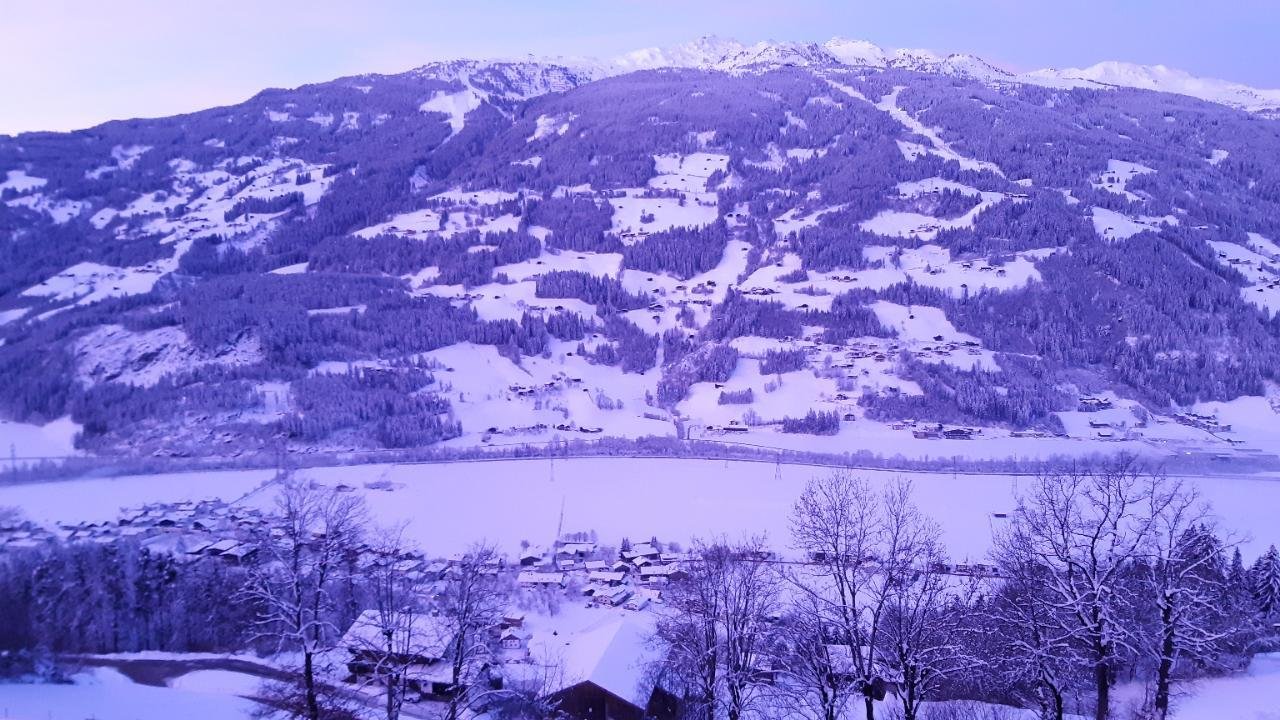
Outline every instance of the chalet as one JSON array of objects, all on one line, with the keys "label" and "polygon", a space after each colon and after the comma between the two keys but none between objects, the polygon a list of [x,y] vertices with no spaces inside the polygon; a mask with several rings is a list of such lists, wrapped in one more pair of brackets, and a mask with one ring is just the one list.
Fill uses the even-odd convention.
[{"label": "chalet", "polygon": [[653,669],[658,658],[649,639],[651,629],[643,623],[628,618],[579,635],[566,643],[563,649],[563,669],[559,686],[548,694],[547,699],[553,702],[561,713],[576,720],[641,720],[645,718],[668,720],[676,715],[675,699],[655,683]]},{"label": "chalet", "polygon": [[[370,609],[363,612],[345,633],[339,644],[349,653],[348,670],[355,679],[369,678],[379,663],[390,657],[397,665],[407,666],[406,675],[411,678],[410,687],[422,698],[445,698],[452,692],[451,664],[446,661],[447,652],[455,634],[448,620],[441,616],[422,614],[395,614],[391,623],[382,622],[379,611]],[[391,632],[387,632],[387,625],[392,625]]]},{"label": "chalet", "polygon": [[515,610],[510,610],[504,613],[502,620],[502,626],[505,628],[522,628],[527,615],[523,611]]},{"label": "chalet", "polygon": [[629,588],[620,586],[616,587],[605,587],[597,586],[593,595],[593,600],[596,604],[616,607],[621,605],[632,596],[632,592]]},{"label": "chalet", "polygon": [[588,574],[588,582],[597,583],[612,587],[621,585],[625,578],[625,574],[621,572],[599,571],[593,571]]},{"label": "chalet", "polygon": [[689,575],[676,564],[666,564],[658,565],[656,564],[640,568],[640,576],[642,580],[647,582],[657,579],[668,580],[673,581],[687,578]]},{"label": "chalet", "polygon": [[580,558],[584,558],[595,553],[597,549],[597,544],[590,542],[561,542],[556,551],[558,556],[570,556]]},{"label": "chalet", "polygon": [[511,653],[526,654],[528,651],[528,642],[532,634],[525,630],[518,628],[509,628],[502,631],[499,637],[499,644],[502,650],[509,654]]},{"label": "chalet", "polygon": [[967,428],[955,428],[951,429],[943,430],[942,436],[946,439],[952,439],[967,440],[972,439],[973,431]]},{"label": "chalet", "polygon": [[1078,410],[1082,412],[1094,412],[1112,408],[1113,404],[1111,400],[1100,397],[1084,396],[1079,399],[1078,406]]},{"label": "chalet", "polygon": [[633,561],[637,558],[657,558],[661,556],[661,551],[651,543],[637,543],[628,550],[624,550],[620,553],[623,559]]},{"label": "chalet", "polygon": [[219,556],[220,559],[233,564],[243,564],[257,554],[258,548],[252,545],[240,543],[235,546],[222,552]]}]

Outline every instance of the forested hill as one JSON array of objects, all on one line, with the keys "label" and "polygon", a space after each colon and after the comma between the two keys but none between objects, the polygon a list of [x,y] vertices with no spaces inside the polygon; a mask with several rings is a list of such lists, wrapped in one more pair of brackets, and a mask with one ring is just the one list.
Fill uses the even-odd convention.
[{"label": "forested hill", "polygon": [[1120,440],[1157,418],[1196,410],[1213,431],[1212,408],[1265,407],[1280,369],[1280,123],[1264,115],[1182,95],[1016,78],[967,63],[867,62],[791,46],[697,65],[632,71],[539,63],[443,62],[400,75],[352,77],[291,90],[266,90],[243,104],[163,119],[119,121],[72,133],[31,133],[0,140],[0,416],[33,426],[68,417],[80,428],[79,449],[101,454],[238,454],[268,447],[389,448],[579,437],[699,436],[748,428],[765,443],[841,450],[928,423],[983,428],[989,437],[1035,434],[1098,438],[1075,414],[1103,407]]}]

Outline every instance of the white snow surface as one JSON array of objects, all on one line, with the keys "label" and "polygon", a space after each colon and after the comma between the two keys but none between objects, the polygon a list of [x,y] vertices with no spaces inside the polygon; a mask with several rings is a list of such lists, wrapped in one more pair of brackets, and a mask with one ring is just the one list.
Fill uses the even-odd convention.
[{"label": "white snow surface", "polygon": [[[945,54],[923,49],[886,49],[865,40],[834,37],[822,43],[764,41],[752,45],[712,35],[668,47],[648,47],[605,59],[576,57],[510,58],[487,61],[461,60],[433,65],[430,74],[443,79],[465,79],[466,74],[496,61],[528,64],[530,60],[568,68],[589,79],[662,68],[693,68],[734,73],[765,71],[784,65],[821,69],[846,67],[879,69],[894,68],[972,79],[996,87],[1017,84],[1032,84],[1058,89],[1083,88],[1105,90],[1126,87],[1181,94],[1249,111],[1264,112],[1280,108],[1280,90],[1260,89],[1229,81],[1197,77],[1184,71],[1160,65],[1141,65],[1107,60],[1086,68],[1044,69],[1016,74],[970,54]],[[560,83],[537,84],[520,95],[525,97],[565,89]]]},{"label": "white snow surface", "polygon": [[1162,217],[1142,216],[1135,218],[1108,209],[1094,206],[1091,212],[1092,221],[1096,232],[1105,240],[1112,241],[1125,240],[1141,232],[1148,231],[1158,231],[1162,225],[1176,225],[1178,221],[1176,217],[1168,215]]},{"label": "white snow surface", "polygon": [[0,192],[7,190],[13,190],[18,193],[22,193],[42,187],[48,183],[47,179],[31,176],[27,174],[25,170],[20,169],[6,171],[4,181],[0,182]]},{"label": "white snow surface", "polygon": [[1141,202],[1143,198],[1127,189],[1128,182],[1134,177],[1145,174],[1154,173],[1154,169],[1133,162],[1111,159],[1108,163],[1107,171],[1101,174],[1093,183],[1094,187],[1102,190],[1121,195],[1134,202]]},{"label": "white snow surface", "polygon": [[234,695],[175,687],[155,687],[137,684],[118,671],[110,668],[98,668],[76,675],[74,685],[0,683],[0,709],[6,717],[33,720],[169,720],[176,718],[195,720],[246,720],[252,717],[257,704]]},{"label": "white snow surface", "polygon": [[445,115],[451,130],[450,137],[456,135],[464,127],[466,114],[477,108],[484,101],[484,97],[475,89],[468,87],[454,92],[438,91],[428,100],[420,105],[420,111],[426,113],[441,113]]},{"label": "white snow surface", "polygon": [[941,138],[936,130],[927,126],[909,113],[898,106],[897,99],[904,87],[898,86],[890,93],[884,96],[875,106],[897,120],[912,132],[925,138],[930,142],[930,153],[937,155],[943,159],[957,162],[962,169],[978,171],[989,171],[1003,177],[1003,172],[996,164],[967,157],[954,150],[950,145]]},{"label": "white snow surface", "polygon": [[21,295],[29,297],[46,297],[58,302],[74,300],[76,305],[83,305],[107,298],[139,294],[149,292],[162,275],[173,270],[176,264],[172,259],[154,261],[139,267],[119,268],[91,262],[79,263],[48,279],[23,291]]},{"label": "white snow surface", "polygon": [[939,218],[919,213],[885,210],[860,225],[863,230],[887,237],[914,237],[926,241],[933,240],[941,230],[972,227],[978,215],[1005,198],[1004,194],[996,192],[982,192],[982,201],[963,214],[954,218]]},{"label": "white snow surface", "polygon": [[78,454],[74,446],[75,435],[83,428],[68,417],[64,417],[42,425],[15,422],[7,419],[0,419],[0,455],[6,455],[10,452],[19,457],[57,457]]}]

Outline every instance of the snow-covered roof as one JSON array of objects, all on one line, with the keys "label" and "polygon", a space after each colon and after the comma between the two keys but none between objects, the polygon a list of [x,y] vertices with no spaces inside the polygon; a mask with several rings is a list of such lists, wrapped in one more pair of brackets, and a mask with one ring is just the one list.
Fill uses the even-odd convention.
[{"label": "snow-covered roof", "polygon": [[563,680],[560,690],[588,682],[641,708],[646,707],[653,685],[649,670],[658,653],[650,640],[653,628],[638,620],[626,618],[602,626],[582,634],[568,641],[563,649]]},{"label": "snow-covered roof", "polygon": [[518,574],[517,582],[521,584],[564,584],[564,574],[557,572],[546,572],[524,571]]},{"label": "snow-covered roof", "polygon": [[[395,652],[430,659],[441,659],[454,634],[451,624],[446,617],[425,614],[396,613],[390,618],[393,629],[392,647]],[[343,637],[340,644],[352,650],[382,648],[386,646],[384,635],[384,624],[376,608],[363,611]]]}]

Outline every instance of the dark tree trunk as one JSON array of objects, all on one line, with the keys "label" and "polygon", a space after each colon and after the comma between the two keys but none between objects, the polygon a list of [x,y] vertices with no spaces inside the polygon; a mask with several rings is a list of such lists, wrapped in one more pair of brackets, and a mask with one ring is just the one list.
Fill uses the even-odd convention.
[{"label": "dark tree trunk", "polygon": [[1171,616],[1173,611],[1167,604],[1162,610],[1162,638],[1161,655],[1157,673],[1154,703],[1156,718],[1162,720],[1167,717],[1169,711],[1171,678],[1174,654],[1176,649],[1175,630]]},{"label": "dark tree trunk", "polygon": [[1109,706],[1110,672],[1106,662],[1100,661],[1095,664],[1094,670],[1096,691],[1095,720],[1109,720]]},{"label": "dark tree trunk", "polygon": [[306,706],[309,720],[319,720],[320,714],[319,705],[316,691],[312,653],[308,651],[304,651],[304,681]]}]

